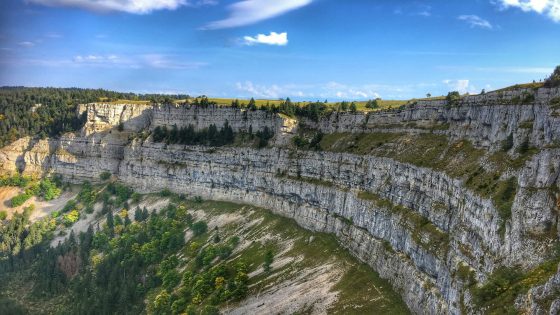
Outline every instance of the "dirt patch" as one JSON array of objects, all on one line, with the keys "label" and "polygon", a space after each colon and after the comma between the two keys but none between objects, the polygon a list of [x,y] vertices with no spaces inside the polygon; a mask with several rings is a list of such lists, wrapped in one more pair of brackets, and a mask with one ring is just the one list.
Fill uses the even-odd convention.
[{"label": "dirt patch", "polygon": [[242,314],[292,314],[304,310],[308,313],[313,314],[326,314],[328,309],[337,300],[338,292],[331,290],[340,279],[344,272],[334,265],[330,264],[309,269],[300,270],[291,279],[278,283],[276,283],[255,296],[251,296],[235,307],[222,309],[224,313],[233,315]]},{"label": "dirt patch", "polygon": [[35,209],[31,214],[30,219],[32,223],[51,214],[52,212],[60,210],[65,206],[68,201],[76,197],[78,192],[75,188],[64,192],[57,198],[49,201],[42,200],[40,197],[33,196],[22,205],[18,207],[12,208],[10,205],[11,198],[23,192],[23,189],[16,187],[0,187],[0,211],[6,211],[8,215],[8,220],[12,217],[14,213],[21,213],[25,207],[31,206],[31,204],[35,205]]}]

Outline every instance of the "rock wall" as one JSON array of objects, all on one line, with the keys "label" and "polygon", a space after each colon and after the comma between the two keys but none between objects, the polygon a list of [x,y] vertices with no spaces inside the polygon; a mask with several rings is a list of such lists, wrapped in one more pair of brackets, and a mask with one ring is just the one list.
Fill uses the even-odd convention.
[{"label": "rock wall", "polygon": [[[549,89],[541,88],[536,91],[527,89],[511,91],[489,93],[482,95],[469,96],[462,99],[458,106],[447,107],[445,100],[427,101],[419,101],[398,110],[390,110],[367,113],[335,112],[317,122],[305,120],[304,124],[312,128],[318,129],[325,133],[342,132],[406,132],[413,133],[432,132],[447,135],[453,140],[466,138],[470,140],[474,145],[494,151],[499,149],[503,141],[512,133],[516,147],[527,139],[531,145],[539,148],[560,144],[560,109],[549,106],[550,100],[560,97],[560,88]],[[526,103],[522,102],[521,95],[534,95],[534,100]],[[521,104],[511,104],[512,99],[520,98]]]},{"label": "rock wall", "polygon": [[[0,168],[5,172],[60,173],[70,180],[97,180],[102,172],[110,172],[126,183],[146,192],[168,188],[176,192],[208,198],[255,204],[292,218],[306,228],[335,234],[341,243],[392,283],[412,311],[419,314],[459,314],[473,305],[464,297],[467,280],[460,270],[467,270],[483,283],[492,271],[503,265],[531,268],[541,263],[560,234],[558,222],[558,197],[560,166],[560,121],[555,108],[548,105],[547,101],[558,96],[560,91],[540,89],[531,105],[495,105],[501,98],[491,93],[466,98],[460,106],[446,108],[432,102],[423,102],[398,110],[366,114],[336,113],[317,122],[305,121],[304,125],[328,132],[429,132],[446,134],[452,139],[468,138],[477,146],[494,150],[511,132],[517,145],[529,138],[531,144],[540,149],[522,168],[507,175],[517,177],[518,191],[503,236],[500,231],[502,220],[491,200],[482,198],[466,188],[463,182],[438,171],[398,162],[392,159],[341,153],[298,151],[284,147],[297,126],[295,121],[265,112],[213,107],[89,104],[80,107],[79,113],[87,112],[88,121],[80,134],[67,134],[59,139],[39,140],[24,138],[0,150]],[[258,130],[267,126],[277,132],[276,147],[268,149],[238,148],[233,147],[211,148],[154,143],[138,133],[163,125],[207,127],[211,124],[222,125],[227,120],[235,131]],[[529,312],[536,312],[543,307],[534,301],[541,298],[554,299],[557,294],[557,275],[542,287],[536,287],[518,301],[518,305]],[[524,93],[507,95],[510,100]],[[553,302],[549,308],[558,307],[560,302]]]}]

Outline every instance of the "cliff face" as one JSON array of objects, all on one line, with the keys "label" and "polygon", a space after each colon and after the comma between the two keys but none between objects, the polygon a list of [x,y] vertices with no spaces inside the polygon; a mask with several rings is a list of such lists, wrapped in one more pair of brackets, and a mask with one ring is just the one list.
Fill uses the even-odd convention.
[{"label": "cliff face", "polygon": [[430,132],[447,135],[452,139],[467,139],[477,146],[492,150],[498,150],[502,141],[506,139],[511,133],[514,137],[516,147],[528,138],[530,145],[540,148],[549,145],[558,145],[560,138],[560,107],[553,107],[549,106],[550,101],[560,97],[560,88],[549,89],[541,88],[536,91],[527,89],[501,92],[493,92],[482,95],[469,96],[462,99],[458,106],[447,107],[445,101],[418,101],[399,110],[389,110],[370,114],[364,113],[334,113],[318,122],[306,120],[304,125],[321,130],[325,133],[342,132],[361,132],[384,131],[418,133]]},{"label": "cliff face", "polygon": [[[203,108],[170,105],[158,106],[91,104],[82,106],[79,111],[87,111],[88,121],[80,135],[67,134],[59,139],[39,140],[21,139],[0,151],[0,168],[5,171],[54,172],[75,180],[96,180],[101,172],[109,171],[140,191],[156,191],[167,188],[177,192],[206,198],[255,204],[292,218],[306,228],[335,234],[341,243],[385,278],[400,292],[410,309],[417,313],[444,314],[477,313],[468,290],[470,275],[481,284],[500,266],[515,266],[527,270],[541,264],[558,241],[560,150],[560,124],[559,109],[548,104],[560,95],[560,89],[520,91],[467,97],[457,106],[448,107],[438,101],[422,101],[399,110],[366,114],[334,113],[315,122],[306,120],[300,123],[325,133],[342,132],[362,133],[377,132],[433,133],[446,136],[451,140],[468,139],[476,146],[491,152],[500,150],[503,141],[511,134],[514,141],[513,152],[525,142],[536,151],[519,168],[507,170],[501,177],[515,178],[516,192],[509,217],[504,217],[491,199],[482,197],[470,188],[462,178],[454,178],[443,171],[400,162],[393,158],[330,152],[297,151],[285,146],[297,126],[296,121],[265,112],[213,107]],[[161,125],[194,126],[199,130],[213,124],[221,127],[227,121],[235,131],[261,130],[267,127],[276,133],[276,142],[273,148],[259,150],[247,147],[209,148],[155,143],[138,133]],[[551,311],[560,304],[557,274],[519,298],[515,305],[529,312]],[[540,300],[553,301],[544,307]],[[522,100],[527,104],[513,106]]]}]

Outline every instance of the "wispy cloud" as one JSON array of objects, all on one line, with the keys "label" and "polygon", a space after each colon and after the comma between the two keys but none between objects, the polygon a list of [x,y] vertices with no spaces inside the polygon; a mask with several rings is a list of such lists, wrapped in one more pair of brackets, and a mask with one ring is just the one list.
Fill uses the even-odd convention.
[{"label": "wispy cloud", "polygon": [[410,5],[400,6],[394,9],[393,13],[399,15],[420,16],[424,17],[428,17],[432,16],[432,7],[428,5],[420,4],[408,4]]},{"label": "wispy cloud", "polygon": [[51,39],[58,39],[64,37],[61,34],[53,32],[50,32],[46,34],[45,37]]},{"label": "wispy cloud", "polygon": [[442,70],[461,71],[491,72],[498,73],[516,73],[539,74],[550,74],[554,69],[554,67],[522,67],[518,66],[504,67],[483,67],[461,66],[438,66],[437,68]]},{"label": "wispy cloud", "polygon": [[218,1],[214,0],[159,0],[25,0],[28,2],[48,6],[55,6],[74,7],[94,11],[106,12],[109,11],[118,11],[136,14],[145,14],[160,10],[174,10],[182,6],[189,6],[194,7],[210,5],[216,5]]},{"label": "wispy cloud", "polygon": [[556,22],[560,22],[560,0],[497,0],[497,3],[504,9],[508,8],[513,7],[519,8],[525,12],[535,12],[539,14],[544,14],[554,21]]},{"label": "wispy cloud", "polygon": [[464,21],[469,24],[471,28],[493,29],[493,26],[489,21],[482,18],[476,15],[460,15],[457,19]]},{"label": "wispy cloud", "polygon": [[268,35],[263,34],[259,34],[253,37],[251,36],[244,36],[243,39],[244,44],[250,46],[259,44],[272,45],[284,46],[288,44],[288,39],[287,32],[280,33],[272,32]]},{"label": "wispy cloud", "polygon": [[265,0],[246,0],[237,2],[229,6],[230,14],[226,19],[214,21],[201,28],[209,30],[229,28],[243,26],[252,24],[281,15],[293,10],[303,7],[310,4],[313,0],[283,0],[279,1]]},{"label": "wispy cloud", "polygon": [[141,69],[149,68],[154,69],[167,69],[171,70],[192,69],[197,69],[206,66],[208,63],[200,62],[187,62],[177,56],[173,56],[161,54],[148,54],[124,56],[113,54],[104,55],[96,54],[88,54],[86,55],[78,55],[68,59],[9,59],[0,60],[1,63],[5,63],[21,65],[33,65],[51,67],[89,67],[108,68]]},{"label": "wispy cloud", "polygon": [[36,43],[29,41],[21,41],[23,42],[19,42],[18,45],[23,47],[30,48],[36,45],[34,44]]}]

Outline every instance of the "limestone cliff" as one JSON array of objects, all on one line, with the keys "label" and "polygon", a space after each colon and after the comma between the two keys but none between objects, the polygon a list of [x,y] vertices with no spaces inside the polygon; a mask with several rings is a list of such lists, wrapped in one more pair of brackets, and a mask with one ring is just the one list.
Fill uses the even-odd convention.
[{"label": "limestone cliff", "polygon": [[[482,196],[467,185],[464,178],[454,177],[444,171],[401,162],[395,157],[380,157],[373,154],[295,150],[287,144],[298,122],[272,113],[212,106],[205,108],[186,105],[129,105],[91,104],[80,106],[80,112],[87,111],[87,122],[80,135],[68,134],[58,139],[43,140],[21,139],[0,151],[0,168],[6,171],[58,173],[75,180],[97,180],[102,172],[111,172],[124,182],[144,192],[167,188],[179,193],[254,204],[292,218],[306,228],[335,234],[341,243],[392,283],[414,313],[445,314],[480,313],[471,298],[472,280],[482,284],[500,266],[517,266],[525,271],[535,268],[545,261],[559,238],[560,119],[557,108],[549,104],[560,97],[560,89],[540,89],[486,94],[466,97],[458,104],[447,104],[443,101],[419,101],[398,110],[363,113],[332,113],[316,121],[302,120],[299,125],[326,133],[342,132],[361,133],[377,132],[445,135],[451,141],[467,139],[476,147],[492,152],[500,151],[504,140],[511,136],[514,143],[508,154],[518,156],[516,149],[523,145],[533,147],[533,153],[516,168],[509,168],[495,180],[514,178],[516,189],[509,216],[505,217],[492,198]],[[155,126],[192,125],[198,129],[227,122],[238,132],[256,131],[268,127],[276,133],[276,143],[270,148],[232,147],[214,148],[153,143],[148,135]],[[526,312],[553,311],[560,306],[557,274],[517,298],[516,305]]]}]

